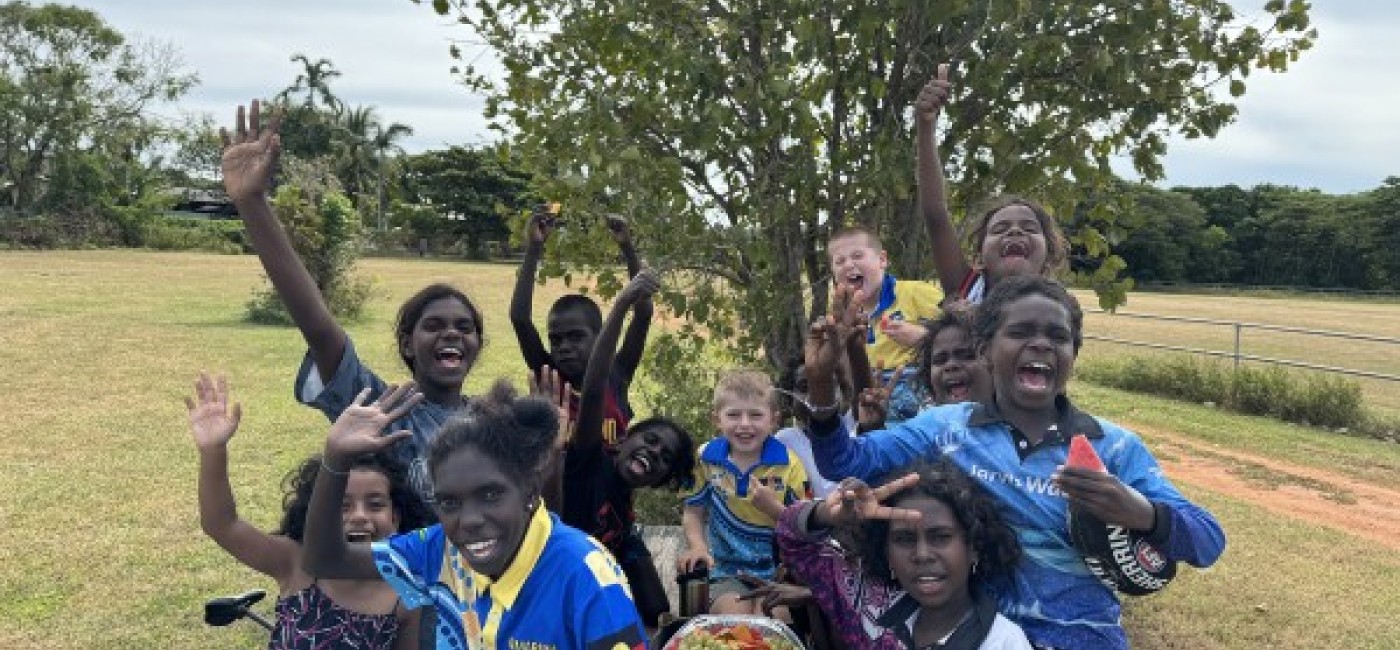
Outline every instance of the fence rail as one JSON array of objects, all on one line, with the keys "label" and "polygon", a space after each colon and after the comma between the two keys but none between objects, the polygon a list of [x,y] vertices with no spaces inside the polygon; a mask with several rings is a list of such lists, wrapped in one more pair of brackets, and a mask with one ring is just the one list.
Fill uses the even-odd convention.
[{"label": "fence rail", "polygon": [[1369,342],[1400,346],[1400,338],[1339,331],[1203,318],[1128,312],[1109,312],[1098,309],[1089,309],[1085,313],[1104,314],[1123,317],[1158,321],[1232,327],[1234,336],[1233,350],[1218,350],[1127,339],[1086,333],[1083,338],[1129,346],[1181,352],[1232,359],[1237,369],[1243,360],[1381,380],[1400,382],[1400,375],[1256,355],[1243,352],[1241,344],[1242,334],[1245,329],[1253,329]]}]

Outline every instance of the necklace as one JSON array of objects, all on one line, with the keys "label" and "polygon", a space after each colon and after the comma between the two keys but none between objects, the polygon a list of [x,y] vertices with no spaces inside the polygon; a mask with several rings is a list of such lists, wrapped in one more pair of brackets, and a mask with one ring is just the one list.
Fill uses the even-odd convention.
[{"label": "necklace", "polygon": [[[971,618],[974,609],[970,606],[957,621],[936,642],[922,646],[916,646],[922,649],[935,648],[939,648],[946,644],[956,631]],[[911,637],[917,626],[919,621],[922,617],[924,613],[921,609],[918,615],[912,623],[911,628]]]}]

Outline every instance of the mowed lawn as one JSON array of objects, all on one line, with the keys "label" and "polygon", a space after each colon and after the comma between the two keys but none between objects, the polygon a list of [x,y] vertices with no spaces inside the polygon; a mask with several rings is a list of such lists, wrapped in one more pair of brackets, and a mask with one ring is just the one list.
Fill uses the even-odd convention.
[{"label": "mowed lawn", "polygon": [[[1370,335],[1400,340],[1400,302],[1347,300],[1331,297],[1315,299],[1296,297],[1198,295],[1149,293],[1132,293],[1120,312],[1195,318]],[[1309,334],[1263,330],[1246,326],[1240,333],[1240,349],[1243,354],[1400,376],[1400,343],[1358,340]],[[1167,321],[1130,317],[1122,314],[1090,313],[1086,315],[1086,332],[1100,336],[1220,351],[1233,352],[1235,344],[1235,328],[1229,325]],[[1400,381],[1347,376],[1360,384],[1368,407],[1394,421],[1400,421]],[[1093,342],[1086,346],[1086,359],[1128,354],[1150,357],[1159,354],[1177,355],[1182,354],[1106,342]],[[1098,306],[1091,292],[1078,292],[1086,309]]]},{"label": "mowed lawn", "polygon": [[[305,348],[295,330],[244,323],[244,304],[263,280],[255,257],[95,250],[91,252],[0,253],[0,386],[7,401],[0,434],[0,648],[78,649],[263,647],[267,636],[251,625],[216,630],[201,624],[201,603],[207,598],[255,587],[275,592],[275,584],[232,561],[199,531],[195,502],[195,453],[186,430],[182,400],[199,369],[224,370],[245,410],[242,429],[231,445],[233,482],[243,516],[265,530],[275,526],[281,513],[279,480],[299,460],[319,449],[327,424],[319,414],[294,403],[290,385]],[[1231,547],[1218,567],[1205,573],[1187,569],[1167,593],[1131,603],[1129,622],[1139,648],[1397,648],[1400,638],[1388,621],[1400,607],[1400,561],[1393,553],[1331,530],[1274,517],[1252,504],[1186,487],[1188,492],[1217,513],[1231,535]],[[486,349],[467,386],[477,392],[499,375],[522,382],[520,358],[505,314],[515,267],[420,260],[365,260],[360,269],[378,281],[378,293],[364,321],[349,327],[362,355],[388,377],[401,369],[390,335],[395,308],[406,296],[431,281],[449,281],[466,289],[486,311]],[[1234,437],[1292,444],[1314,434],[1303,429],[1186,405],[1155,406],[1151,399],[1088,386],[1076,388],[1090,408],[1143,403],[1143,412],[1124,411],[1123,417],[1172,417],[1156,424],[1229,445]],[[1393,487],[1400,446],[1332,436],[1326,454],[1309,455],[1309,462]],[[537,292],[537,321],[563,285],[553,284]],[[1341,303],[1324,302],[1296,312],[1323,312]],[[1261,443],[1240,444],[1256,454]],[[1208,437],[1196,428],[1229,435]]]}]

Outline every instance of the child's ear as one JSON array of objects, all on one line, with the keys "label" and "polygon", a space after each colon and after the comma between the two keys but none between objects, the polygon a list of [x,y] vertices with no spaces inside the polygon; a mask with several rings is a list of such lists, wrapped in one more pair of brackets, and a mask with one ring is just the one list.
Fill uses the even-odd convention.
[{"label": "child's ear", "polygon": [[411,341],[411,337],[408,335],[401,335],[398,340],[398,348],[401,356],[413,360],[415,356],[412,350]]}]

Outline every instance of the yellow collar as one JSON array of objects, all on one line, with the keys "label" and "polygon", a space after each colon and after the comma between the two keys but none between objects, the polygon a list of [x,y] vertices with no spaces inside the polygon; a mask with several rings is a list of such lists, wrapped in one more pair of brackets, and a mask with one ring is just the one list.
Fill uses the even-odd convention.
[{"label": "yellow collar", "polygon": [[537,502],[535,510],[516,556],[499,579],[495,581],[472,570],[473,583],[477,586],[477,594],[490,589],[491,598],[500,603],[507,609],[511,608],[542,554],[552,531],[552,520],[542,502]]}]

